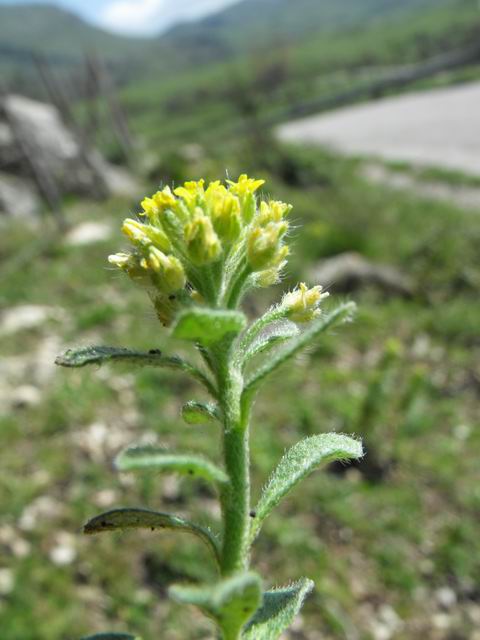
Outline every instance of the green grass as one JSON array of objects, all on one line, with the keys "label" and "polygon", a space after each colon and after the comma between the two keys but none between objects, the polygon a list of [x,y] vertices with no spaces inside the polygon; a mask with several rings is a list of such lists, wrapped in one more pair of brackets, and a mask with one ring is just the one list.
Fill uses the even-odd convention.
[{"label": "green grass", "polygon": [[[260,293],[250,302],[261,308],[301,277],[306,279],[314,262],[344,250],[358,250],[370,259],[399,267],[415,281],[415,295],[410,299],[387,297],[372,289],[351,294],[360,307],[356,321],[323,340],[296,367],[283,369],[262,393],[255,410],[252,446],[255,494],[286,447],[307,435],[334,429],[368,436],[368,446],[381,460],[394,462],[384,481],[371,484],[356,469],[315,475],[269,521],[257,544],[254,559],[263,574],[279,585],[304,575],[314,578],[318,588],[307,604],[304,622],[305,638],[313,630],[330,640],[346,638],[353,627],[362,640],[372,638],[368,621],[384,603],[392,606],[405,623],[395,636],[399,640],[414,638],[417,627],[432,635],[432,616],[440,611],[433,592],[447,585],[456,592],[459,602],[452,632],[465,639],[475,632],[466,610],[474,604],[480,554],[478,534],[478,354],[480,221],[478,214],[366,184],[357,173],[357,163],[315,151],[283,150],[267,157],[268,192],[294,204],[295,254],[285,282],[273,293]],[[202,399],[202,390],[183,378],[155,371],[105,368],[75,371],[57,370],[43,388],[41,404],[33,408],[8,409],[8,395],[3,402],[0,435],[1,568],[11,568],[15,577],[14,589],[0,600],[3,640],[69,639],[104,629],[132,630],[149,639],[211,638],[211,628],[192,612],[187,615],[164,598],[169,581],[209,576],[212,569],[196,542],[166,534],[122,535],[81,538],[80,525],[89,517],[110,506],[139,505],[192,515],[203,522],[214,521],[213,496],[207,486],[163,477],[117,476],[110,461],[122,446],[143,438],[218,456],[212,427],[184,426],[178,413],[185,399]],[[87,247],[68,248],[38,231],[16,225],[1,236],[0,253],[5,270],[0,293],[3,308],[25,303],[55,305],[65,314],[36,329],[0,337],[4,363],[18,356],[34,359],[36,350],[54,335],[60,348],[80,344],[99,343],[176,351],[184,346],[169,344],[144,295],[107,268],[105,256],[124,244],[117,231],[110,241]],[[256,167],[244,149],[230,148],[228,159],[219,148],[200,165],[182,167],[185,173],[217,175]],[[118,200],[107,205],[85,204],[74,209],[71,222],[101,217],[117,227],[132,205]],[[53,564],[51,556],[60,532],[72,533],[77,557],[65,567]],[[42,495],[53,501],[54,508],[38,514],[32,528],[25,527],[25,514]],[[27,553],[15,553],[5,540],[7,526],[28,544]],[[297,187],[280,180],[278,167],[288,160],[295,167]],[[377,379],[383,380],[376,403],[366,409],[369,394]],[[395,357],[386,362],[384,355],[393,337],[399,345]],[[36,382],[34,365],[26,367],[21,383]],[[332,291],[332,302],[345,297]]]}]

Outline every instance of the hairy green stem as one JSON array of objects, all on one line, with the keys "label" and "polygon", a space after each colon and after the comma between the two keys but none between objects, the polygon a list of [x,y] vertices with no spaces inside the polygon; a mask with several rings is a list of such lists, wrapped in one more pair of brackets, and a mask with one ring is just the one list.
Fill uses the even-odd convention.
[{"label": "hairy green stem", "polygon": [[223,546],[221,556],[221,570],[223,575],[229,575],[248,568],[250,493],[249,447],[248,416],[241,411],[241,400],[243,388],[243,379],[238,369],[232,366],[230,349],[219,357],[218,377],[219,389],[219,403],[222,413],[224,426],[223,445],[225,468],[230,482],[222,489],[221,498],[223,522]]}]

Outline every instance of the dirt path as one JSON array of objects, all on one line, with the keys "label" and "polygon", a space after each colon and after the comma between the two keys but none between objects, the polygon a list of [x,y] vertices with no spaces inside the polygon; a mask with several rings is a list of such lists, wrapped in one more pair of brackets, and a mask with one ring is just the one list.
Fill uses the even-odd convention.
[{"label": "dirt path", "polygon": [[410,94],[381,100],[363,105],[345,108],[329,113],[311,117],[281,125],[278,129],[278,136],[284,141],[323,144],[349,154],[374,156],[393,161],[403,161],[417,165],[425,165],[457,170],[474,175],[480,175],[480,82],[471,84]]}]

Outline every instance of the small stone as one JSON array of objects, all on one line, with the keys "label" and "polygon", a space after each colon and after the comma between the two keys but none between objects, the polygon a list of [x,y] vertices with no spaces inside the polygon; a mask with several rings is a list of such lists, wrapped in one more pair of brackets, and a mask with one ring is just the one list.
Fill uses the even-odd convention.
[{"label": "small stone", "polygon": [[25,508],[19,520],[19,527],[24,530],[29,531],[37,527],[39,521],[46,520],[50,521],[58,517],[64,509],[63,505],[49,495],[43,495],[45,496],[40,496]]},{"label": "small stone", "polygon": [[107,508],[113,505],[117,500],[117,494],[114,490],[110,489],[105,489],[96,493],[93,499],[94,503],[99,507],[103,508]]},{"label": "small stone", "polygon": [[448,587],[443,587],[436,590],[435,595],[436,599],[440,606],[445,609],[449,609],[453,607],[457,602],[457,597],[455,591]]},{"label": "small stone", "polygon": [[83,246],[107,240],[111,237],[112,233],[111,227],[105,223],[89,221],[90,222],[84,222],[70,230],[65,239],[65,241],[68,246]]},{"label": "small stone", "polygon": [[470,437],[472,430],[471,426],[464,424],[460,424],[455,427],[453,431],[455,438],[461,441],[465,441]]},{"label": "small stone", "polygon": [[434,627],[439,630],[446,630],[450,628],[451,624],[451,616],[446,613],[437,613],[432,616],[432,623]]},{"label": "small stone", "polygon": [[0,333],[5,335],[15,333],[24,330],[34,329],[45,323],[55,313],[50,307],[39,305],[19,305],[4,311],[1,316],[0,325]]},{"label": "small stone", "polygon": [[66,566],[72,563],[75,559],[77,555],[75,544],[75,537],[71,534],[67,532],[60,532],[56,537],[56,545],[50,550],[49,557],[54,564],[58,566]]},{"label": "small stone", "polygon": [[18,409],[24,409],[37,406],[40,404],[42,397],[40,390],[36,387],[32,385],[21,385],[12,391],[11,403],[13,408]]},{"label": "small stone", "polygon": [[0,595],[6,596],[11,593],[14,587],[14,575],[12,570],[7,568],[0,568]]},{"label": "small stone", "polygon": [[12,552],[15,557],[19,558],[23,558],[29,555],[31,550],[31,546],[29,542],[23,538],[17,537],[11,543],[10,547]]}]

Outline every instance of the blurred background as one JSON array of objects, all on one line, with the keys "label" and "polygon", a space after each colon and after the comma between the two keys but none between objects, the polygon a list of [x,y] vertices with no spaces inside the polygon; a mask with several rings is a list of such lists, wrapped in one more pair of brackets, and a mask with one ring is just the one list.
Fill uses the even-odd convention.
[{"label": "blurred background", "polygon": [[478,0],[59,0],[56,4],[0,2],[0,631],[2,640],[67,640],[110,628],[168,640],[212,638],[212,627],[192,611],[187,613],[166,599],[166,587],[174,580],[208,578],[212,571],[197,543],[168,534],[81,537],[81,524],[99,511],[118,506],[143,505],[215,522],[219,512],[209,487],[168,477],[117,475],[111,461],[125,445],[146,440],[217,455],[217,435],[211,428],[182,425],[178,412],[184,401],[203,393],[187,380],[157,371],[108,368],[75,371],[55,370],[54,357],[70,346],[104,344],[178,351],[183,345],[168,345],[145,296],[107,267],[106,256],[124,245],[118,228],[124,217],[139,211],[138,199],[162,185],[203,177],[214,179],[246,172],[267,179],[265,192],[294,205],[294,252],[285,281],[274,291],[262,291],[247,302],[251,312],[260,312],[300,279],[328,286],[333,302],[350,297],[360,305],[357,320],[321,341],[306,357],[277,375],[256,404],[252,447],[255,494],[285,449],[304,436],[330,430],[359,434],[369,453],[359,466],[334,466],[313,477],[272,516],[255,548],[254,563],[273,585],[305,576],[315,579],[316,588],[289,640],[480,640],[480,442],[478,405],[480,390],[480,10]]}]

